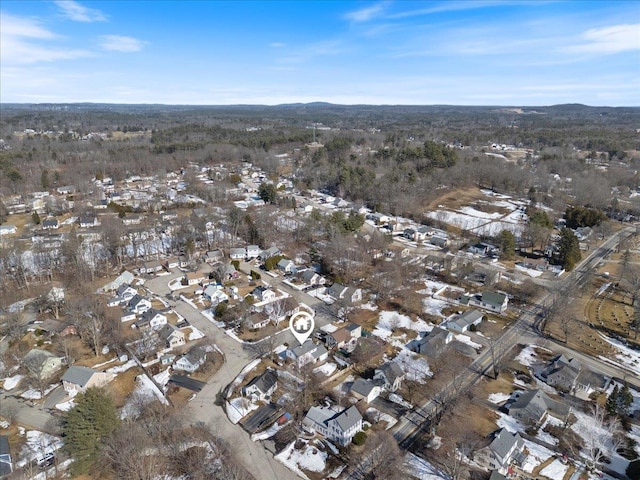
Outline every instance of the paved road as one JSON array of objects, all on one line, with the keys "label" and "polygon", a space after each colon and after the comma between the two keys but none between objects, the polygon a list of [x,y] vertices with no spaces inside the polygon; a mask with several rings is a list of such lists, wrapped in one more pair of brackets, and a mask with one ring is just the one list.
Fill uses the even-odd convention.
[{"label": "paved road", "polygon": [[26,401],[16,399],[2,391],[0,394],[0,415],[10,418],[19,423],[28,427],[48,433],[59,435],[60,431],[56,417],[50,414],[38,406],[31,406]]},{"label": "paved road", "polygon": [[[259,443],[252,442],[248,434],[239,426],[230,423],[219,401],[220,394],[226,387],[254,357],[253,353],[242,348],[241,344],[234,340],[214,325],[186,302],[178,301],[174,309],[214,342],[225,353],[225,363],[207,384],[187,406],[193,422],[202,422],[208,425],[217,436],[225,440],[238,455],[245,467],[256,479],[275,480],[297,479],[296,475],[279,462]],[[146,286],[154,293],[164,295],[169,292],[168,283],[172,278],[178,278],[178,274],[154,278],[146,282]]]}]

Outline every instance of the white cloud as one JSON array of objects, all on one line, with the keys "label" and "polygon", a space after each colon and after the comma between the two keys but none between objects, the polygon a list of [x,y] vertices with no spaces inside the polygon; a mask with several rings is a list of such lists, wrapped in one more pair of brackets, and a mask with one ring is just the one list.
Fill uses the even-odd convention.
[{"label": "white cloud", "polygon": [[580,36],[583,43],[568,46],[561,50],[568,53],[605,54],[613,54],[627,51],[640,50],[640,24],[622,24],[601,28],[589,29]]},{"label": "white cloud", "polygon": [[105,35],[101,37],[102,42],[101,47],[106,50],[110,51],[127,52],[136,52],[142,50],[146,42],[132,37],[116,35]]},{"label": "white cloud", "polygon": [[54,46],[51,41],[61,37],[43,27],[35,20],[28,18],[11,15],[3,12],[0,16],[0,55],[4,66],[74,59],[92,55],[88,50],[59,47]]},{"label": "white cloud", "polygon": [[387,2],[382,2],[371,6],[350,12],[344,15],[344,19],[355,22],[365,22],[373,19],[380,16],[381,13],[385,10],[387,6]]},{"label": "white cloud", "polygon": [[87,23],[103,21],[107,21],[107,17],[99,10],[86,7],[73,0],[57,0],[53,2],[61,9],[64,16],[68,19],[74,21]]}]

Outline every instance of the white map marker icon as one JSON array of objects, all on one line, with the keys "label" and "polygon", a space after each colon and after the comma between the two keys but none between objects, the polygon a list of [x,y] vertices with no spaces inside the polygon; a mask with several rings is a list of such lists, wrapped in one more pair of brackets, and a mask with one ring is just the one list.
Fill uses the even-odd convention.
[{"label": "white map marker icon", "polygon": [[311,336],[315,325],[314,319],[312,315],[304,311],[300,311],[291,316],[289,326],[290,329],[295,338],[302,344]]}]

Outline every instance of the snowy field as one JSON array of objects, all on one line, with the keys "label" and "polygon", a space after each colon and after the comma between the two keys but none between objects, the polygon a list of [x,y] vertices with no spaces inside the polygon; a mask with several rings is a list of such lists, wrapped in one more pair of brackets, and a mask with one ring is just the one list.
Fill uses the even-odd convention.
[{"label": "snowy field", "polygon": [[18,386],[18,385],[24,377],[24,376],[19,374],[11,377],[8,377],[4,379],[3,388],[5,391],[9,391],[13,389]]},{"label": "snowy field", "polygon": [[554,480],[557,479],[563,479],[569,468],[569,464],[563,464],[560,460],[556,459],[540,471],[539,474]]},{"label": "snowy field", "polygon": [[329,376],[333,374],[337,368],[337,364],[330,362],[329,362],[313,369],[313,373],[320,374],[322,374],[328,377]]},{"label": "snowy field", "polygon": [[429,218],[435,219],[459,228],[471,231],[479,235],[494,236],[498,234],[503,230],[508,230],[519,236],[527,222],[527,217],[521,210],[525,203],[504,195],[497,196],[492,192],[482,190],[484,194],[493,200],[481,201],[479,203],[506,209],[505,213],[493,212],[485,212],[468,205],[457,210],[445,210],[443,206],[439,206],[440,209],[426,214]]},{"label": "snowy field", "polygon": [[500,405],[506,402],[511,396],[510,394],[500,393],[493,393],[488,396],[488,401],[497,405]]},{"label": "snowy field", "polygon": [[392,332],[399,329],[412,330],[418,333],[423,333],[431,331],[434,326],[420,319],[413,321],[406,315],[402,315],[392,311],[382,311],[380,314],[377,326],[372,333],[377,336],[386,340],[392,336]]},{"label": "snowy field", "polygon": [[528,455],[522,466],[522,470],[528,473],[532,473],[534,469],[556,455],[556,453],[546,448],[528,440],[524,440]]},{"label": "snowy field", "polygon": [[427,379],[433,376],[428,363],[425,358],[403,347],[393,361],[398,363],[399,365],[406,374],[406,379],[422,384],[426,383]]},{"label": "snowy field", "polygon": [[54,452],[62,447],[63,443],[61,439],[55,436],[51,435],[35,430],[26,431],[26,434],[22,428],[19,435],[25,435],[25,442],[20,452],[20,458],[16,463],[19,467],[23,467],[32,461],[43,458],[46,455]]},{"label": "snowy field", "polygon": [[551,351],[541,346],[533,345],[529,345],[524,348],[515,358],[514,360],[518,362],[524,366],[531,366],[539,362],[536,351],[537,349],[549,352]]},{"label": "snowy field", "polygon": [[233,424],[237,424],[241,419],[254,410],[258,409],[259,405],[252,403],[248,398],[244,397],[237,397],[227,402],[227,406],[226,410],[228,418]]}]

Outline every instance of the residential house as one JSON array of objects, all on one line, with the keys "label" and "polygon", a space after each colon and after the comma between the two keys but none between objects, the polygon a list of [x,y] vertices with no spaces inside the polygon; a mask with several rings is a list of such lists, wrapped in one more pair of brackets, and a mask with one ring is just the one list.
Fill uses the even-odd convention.
[{"label": "residential house", "polygon": [[180,266],[180,261],[178,257],[171,257],[167,259],[166,259],[163,265],[166,270],[171,270]]},{"label": "residential house", "polygon": [[9,476],[13,471],[13,465],[8,437],[5,434],[0,437],[0,478],[4,478],[5,476]]},{"label": "residential house", "polygon": [[484,314],[477,310],[469,310],[446,322],[444,325],[447,329],[452,330],[456,332],[463,333],[467,331],[472,325],[476,326],[480,324],[484,318]]},{"label": "residential house", "polygon": [[204,273],[200,271],[190,272],[185,273],[183,279],[183,283],[190,286],[197,285],[205,281],[206,277]]},{"label": "residential house", "polygon": [[580,227],[575,229],[575,235],[578,240],[578,241],[582,242],[588,239],[592,234],[592,229],[589,227]]},{"label": "residential house", "polygon": [[255,330],[259,329],[264,328],[269,325],[270,321],[271,321],[269,316],[262,312],[258,312],[260,313],[255,313],[248,316],[244,321],[245,326],[251,330]]},{"label": "residential house", "polygon": [[366,403],[370,403],[381,394],[381,386],[372,381],[361,378],[357,378],[351,387],[350,392],[355,398],[364,400]]},{"label": "residential house", "polygon": [[54,229],[58,229],[59,227],[59,223],[57,219],[52,217],[47,217],[49,218],[44,219],[41,224],[43,229],[48,230]]},{"label": "residential house", "polygon": [[61,368],[65,358],[57,356],[50,352],[42,349],[34,348],[27,353],[23,359],[22,362],[33,375],[42,380],[48,378]]},{"label": "residential house", "polygon": [[104,286],[101,290],[105,292],[117,290],[118,287],[123,284],[131,284],[135,278],[134,274],[130,272],[125,270],[125,271],[121,273],[118,277],[111,282]]},{"label": "residential house", "polygon": [[211,305],[215,306],[222,302],[229,301],[229,296],[224,292],[222,288],[214,284],[210,284],[203,290],[203,296],[210,301]]},{"label": "residential house", "polygon": [[394,362],[390,362],[383,365],[375,370],[373,379],[381,384],[386,391],[393,392],[397,391],[400,387],[406,375],[398,363]]},{"label": "residential house", "polygon": [[386,223],[390,221],[390,217],[384,214],[380,213],[374,213],[369,216],[371,220],[373,220],[377,225],[381,225]]},{"label": "residential house", "polygon": [[175,360],[176,356],[175,354],[168,353],[164,354],[158,351],[157,355],[159,359],[160,363],[161,366],[166,367],[172,365]]},{"label": "residential house", "polygon": [[142,221],[142,216],[138,215],[126,215],[122,220],[123,224],[126,225],[137,225],[141,223]]},{"label": "residential house", "polygon": [[298,368],[302,368],[305,364],[321,362],[327,359],[328,355],[328,352],[324,346],[319,344],[316,344],[309,340],[308,340],[299,346],[287,349],[285,352],[286,357],[295,362]]},{"label": "residential house", "polygon": [[224,256],[221,250],[217,249],[219,250],[211,250],[206,252],[205,255],[205,262],[209,264],[213,264],[221,260]]},{"label": "residential house", "polygon": [[358,288],[348,287],[338,283],[334,283],[332,286],[327,289],[327,294],[337,301],[339,300],[343,300],[350,304],[362,302],[362,290]]},{"label": "residential house", "polygon": [[180,356],[175,362],[173,366],[174,370],[180,370],[185,371],[189,373],[193,373],[197,370],[205,363],[207,355],[205,350],[201,347],[194,347],[186,353]]},{"label": "residential house", "polygon": [[267,249],[262,251],[259,256],[259,259],[263,261],[269,258],[276,256],[281,255],[281,252],[279,248],[275,247],[271,247]]},{"label": "residential house", "polygon": [[468,305],[475,306],[502,314],[507,311],[508,301],[508,295],[501,293],[487,291],[481,294],[470,297],[466,297]]},{"label": "residential house", "polygon": [[564,355],[559,355],[550,360],[548,364],[540,371],[538,376],[546,383],[561,391],[565,391],[580,396],[587,396],[593,390],[601,391],[606,389],[610,382],[611,378],[594,372],[585,367],[575,358],[569,358]]},{"label": "residential house", "polygon": [[164,269],[162,262],[158,260],[154,260],[152,261],[144,262],[142,266],[139,268],[139,272],[144,274],[148,274],[160,272]]},{"label": "residential house", "polygon": [[244,248],[231,248],[230,251],[229,257],[233,260],[244,260],[246,255],[246,249]]},{"label": "residential house", "polygon": [[515,393],[510,401],[506,405],[509,415],[521,421],[526,424],[538,425],[543,422],[549,412],[559,418],[564,418],[568,412],[567,406],[550,398],[543,390],[539,389],[525,392],[519,392]]},{"label": "residential house", "polygon": [[95,215],[87,214],[89,215],[84,215],[79,218],[79,226],[82,228],[89,228],[94,227],[99,225],[98,219]]},{"label": "residential house", "polygon": [[495,253],[499,249],[495,246],[487,243],[482,242],[473,245],[468,248],[469,252],[475,254],[485,256]]},{"label": "residential house", "polygon": [[119,297],[124,301],[129,301],[136,295],[138,295],[138,291],[129,284],[124,283],[116,289],[116,293],[118,297]]},{"label": "residential house", "polygon": [[449,244],[449,239],[445,237],[433,235],[429,238],[429,243],[440,248],[446,248]]},{"label": "residential house", "polygon": [[63,195],[67,195],[72,194],[76,192],[76,190],[75,186],[69,185],[65,186],[62,186],[57,188],[56,190],[58,194]]},{"label": "residential house", "polygon": [[255,401],[256,400],[264,401],[276,391],[277,387],[277,374],[272,370],[267,370],[260,375],[255,377],[245,386],[241,390],[243,396],[250,397]]},{"label": "residential house", "polygon": [[151,307],[151,302],[147,299],[138,294],[136,294],[129,300],[128,305],[128,310],[136,314],[142,314],[153,307]]},{"label": "residential house", "polygon": [[439,356],[453,339],[453,334],[444,329],[436,326],[432,331],[419,340],[417,350],[421,354],[431,357],[435,357]]},{"label": "residential house", "polygon": [[325,338],[325,342],[328,348],[336,348],[351,351],[356,347],[358,338],[361,336],[361,326],[351,323],[346,326],[328,333]]},{"label": "residential house", "polygon": [[153,330],[157,330],[167,324],[167,317],[161,312],[155,309],[151,308],[143,313],[138,320],[134,321],[133,327],[142,330],[149,329]]},{"label": "residential house", "polygon": [[189,265],[189,261],[188,257],[184,255],[181,255],[178,257],[179,263],[178,267],[181,268],[185,268]]},{"label": "residential house", "polygon": [[118,296],[114,296],[109,298],[106,303],[108,307],[114,307],[119,305],[124,302],[124,301],[125,300]]},{"label": "residential house", "polygon": [[297,269],[297,268],[294,262],[288,259],[281,259],[276,265],[279,270],[285,273],[296,273]]},{"label": "residential house", "polygon": [[330,407],[311,407],[307,413],[303,421],[303,425],[327,438],[343,447],[349,445],[357,432],[362,430],[362,424],[363,420],[361,415],[355,406],[351,406],[341,411],[337,411]]},{"label": "residential house", "polygon": [[73,395],[80,392],[85,392],[88,388],[97,387],[97,388],[102,387],[109,383],[114,378],[113,374],[106,372],[100,372],[88,367],[80,366],[70,366],[61,379],[64,389],[68,394]]},{"label": "residential house", "polygon": [[300,278],[305,284],[313,286],[316,285],[323,285],[326,281],[324,277],[318,274],[315,270],[311,269],[306,269],[297,271],[298,278]]},{"label": "residential house", "polygon": [[246,257],[249,259],[258,258],[263,250],[257,245],[248,245],[246,248]]},{"label": "residential house", "polygon": [[183,332],[173,325],[168,323],[158,331],[158,335],[162,343],[169,349],[173,349],[183,345],[186,343],[186,338]]},{"label": "residential house", "polygon": [[273,302],[276,298],[276,293],[272,290],[266,287],[262,286],[258,286],[251,291],[249,295],[253,296],[256,302]]},{"label": "residential house", "polygon": [[478,451],[474,456],[474,460],[483,466],[491,470],[503,470],[514,464],[520,466],[526,457],[525,452],[525,443],[518,433],[513,434],[503,428],[494,437],[490,445]]}]

